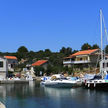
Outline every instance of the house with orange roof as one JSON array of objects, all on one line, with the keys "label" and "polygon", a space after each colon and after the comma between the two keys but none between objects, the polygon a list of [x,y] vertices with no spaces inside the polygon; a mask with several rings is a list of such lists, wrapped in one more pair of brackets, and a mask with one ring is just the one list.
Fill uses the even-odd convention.
[{"label": "house with orange roof", "polygon": [[99,49],[89,49],[91,50],[86,50],[77,52],[69,56],[64,58],[63,61],[63,65],[66,66],[70,67],[74,65],[86,66],[93,65],[91,66],[96,66],[97,61],[99,53]]},{"label": "house with orange roof", "polygon": [[48,60],[39,60],[32,64],[33,67],[37,66],[41,66],[45,69],[47,69],[48,64]]},{"label": "house with orange roof", "polygon": [[16,66],[18,64],[17,57],[13,56],[5,56],[3,57],[7,60],[8,70],[9,71],[14,71],[15,64]]}]

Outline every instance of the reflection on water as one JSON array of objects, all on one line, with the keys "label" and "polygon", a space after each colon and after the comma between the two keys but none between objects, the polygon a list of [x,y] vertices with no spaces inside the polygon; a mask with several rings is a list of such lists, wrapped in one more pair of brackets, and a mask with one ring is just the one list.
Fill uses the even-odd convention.
[{"label": "reflection on water", "polygon": [[0,100],[4,103],[5,103],[7,108],[107,108],[108,104],[108,92],[92,90],[80,88],[67,89],[63,89],[40,87],[38,83],[37,85],[35,82],[31,82],[28,84],[14,84],[0,85]]}]

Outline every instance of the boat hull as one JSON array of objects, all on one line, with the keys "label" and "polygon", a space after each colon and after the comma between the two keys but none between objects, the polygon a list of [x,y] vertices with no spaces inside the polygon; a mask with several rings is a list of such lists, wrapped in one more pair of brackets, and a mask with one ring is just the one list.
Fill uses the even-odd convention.
[{"label": "boat hull", "polygon": [[94,80],[96,81],[88,82],[87,82],[84,84],[85,88],[92,89],[97,89],[108,90],[108,80]]},{"label": "boat hull", "polygon": [[45,84],[46,87],[50,87],[61,88],[69,88],[76,87],[76,84],[66,83],[56,83],[54,84]]},{"label": "boat hull", "polygon": [[77,87],[81,86],[81,83],[77,83],[76,81],[65,81],[67,82],[63,81],[48,81],[50,82],[45,81],[47,82],[42,82],[40,83],[46,87],[60,88],[68,88]]}]

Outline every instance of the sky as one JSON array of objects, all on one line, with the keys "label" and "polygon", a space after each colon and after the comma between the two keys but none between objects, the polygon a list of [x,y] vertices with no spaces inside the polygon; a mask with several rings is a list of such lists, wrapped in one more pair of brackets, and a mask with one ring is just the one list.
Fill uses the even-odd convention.
[{"label": "sky", "polygon": [[100,45],[100,20],[99,9],[102,8],[106,25],[107,28],[108,26],[108,0],[0,0],[0,51],[3,52],[16,52],[19,47],[23,46],[27,47],[30,52],[30,50],[37,51],[42,50],[49,49],[54,52],[56,52],[60,50],[63,46],[66,47],[70,47],[74,50],[80,50],[81,46],[85,43],[87,43],[92,44],[90,45],[96,44]]}]

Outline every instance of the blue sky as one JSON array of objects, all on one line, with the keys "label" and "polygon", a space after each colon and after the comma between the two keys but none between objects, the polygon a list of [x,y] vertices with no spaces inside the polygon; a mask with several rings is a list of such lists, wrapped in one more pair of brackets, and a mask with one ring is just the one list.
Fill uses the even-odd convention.
[{"label": "blue sky", "polygon": [[58,51],[60,50],[62,46],[68,47],[72,47],[72,49],[80,50],[82,44],[87,42],[92,45],[96,43],[100,45],[100,24],[99,13],[99,9],[102,8],[106,23],[107,28],[108,26],[108,0],[1,0],[0,3],[0,51],[3,52],[16,52],[19,47],[21,46],[25,46],[30,50],[36,51],[43,50],[48,48],[52,51]]}]

